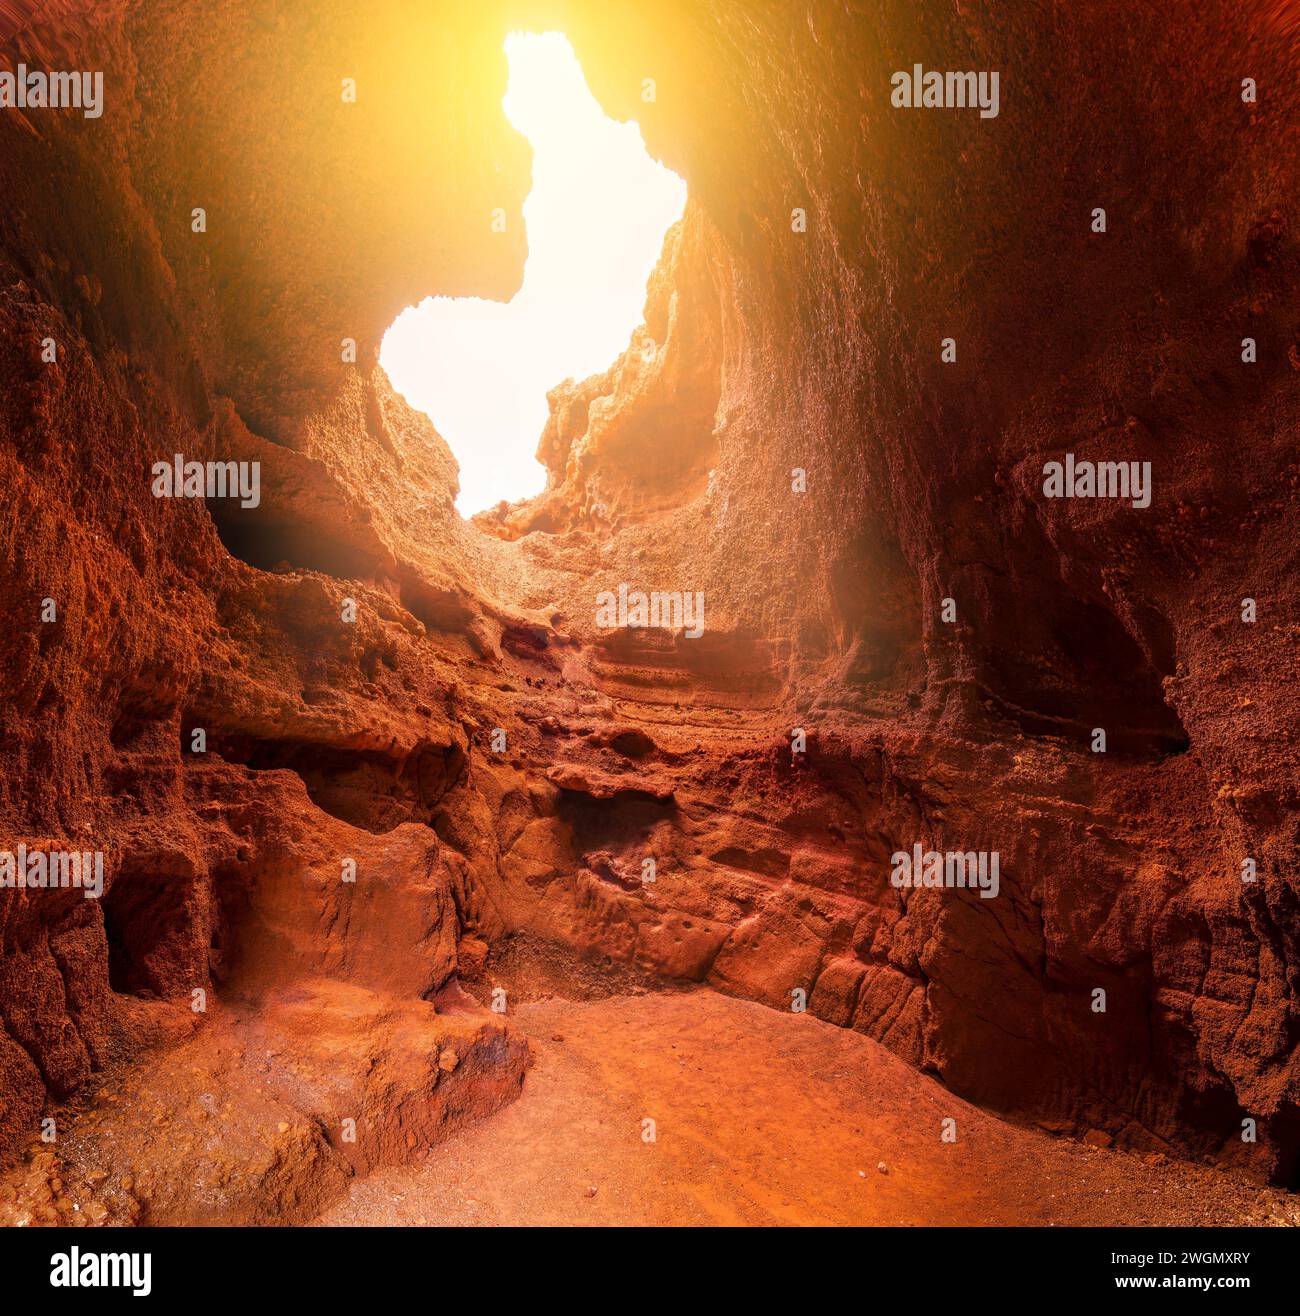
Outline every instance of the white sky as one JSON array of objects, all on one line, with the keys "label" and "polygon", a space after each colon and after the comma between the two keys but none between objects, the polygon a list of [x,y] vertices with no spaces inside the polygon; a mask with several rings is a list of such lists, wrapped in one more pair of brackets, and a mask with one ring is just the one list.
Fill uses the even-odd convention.
[{"label": "white sky", "polygon": [[502,109],[533,147],[533,185],[523,207],[529,250],[521,290],[508,304],[473,298],[430,298],[400,314],[384,338],[380,360],[394,385],[413,406],[427,413],[454,453],[461,470],[458,508],[464,515],[541,492],[546,473],[533,456],[547,416],[546,391],[567,378],[580,379],[607,368],[628,345],[631,333],[642,321],[647,280],[659,258],[666,230],[681,217],[687,196],[684,181],[648,156],[637,125],[609,120],[590,93],[569,40],[559,33],[515,33],[505,40],[510,75]]}]

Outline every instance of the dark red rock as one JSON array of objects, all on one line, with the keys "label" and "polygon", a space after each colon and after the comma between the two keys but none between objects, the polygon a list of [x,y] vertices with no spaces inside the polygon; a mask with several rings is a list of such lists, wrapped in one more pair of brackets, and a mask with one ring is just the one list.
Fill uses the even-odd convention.
[{"label": "dark red rock", "polygon": [[[454,514],[456,469],[444,442],[394,393],[372,355],[395,313],[428,293],[509,297],[522,275],[523,226],[493,236],[480,218],[498,204],[516,216],[528,183],[527,151],[499,111],[513,6],[319,5],[270,24],[227,0],[211,5],[72,7],[18,36],[17,52],[107,70],[104,118],[0,114],[0,600],[0,843],[93,841],[107,857],[106,897],[0,893],[0,1155],[17,1156],[43,1112],[108,1076],[161,1118],[188,1068],[228,1074],[187,1122],[253,1083],[253,1045],[282,1046],[305,1095],[267,1098],[242,1145],[211,1161],[207,1219],[267,1219],[319,1204],[351,1171],[415,1155],[443,1121],[488,1113],[518,1089],[523,1045],[459,997],[458,956],[476,973],[511,931],[788,1008],[799,990],[813,1014],[870,1035],[982,1104],[1134,1145],[1216,1157],[1294,1183],[1300,1146],[1297,1002],[1296,495],[1297,68],[1284,7],[1264,2],[1187,13],[1109,3],[1042,13],[929,3],[869,13],[837,6],[538,4],[527,21],[565,27],[609,112],[638,118],[651,149],[688,179],[692,198],[649,289],[645,333],[604,375],[558,386],[540,449],[551,478],[538,500],[465,523]],[[1067,451],[1152,461],[1156,495],[1145,511],[1040,497],[1042,463]],[[889,72],[956,61],[1003,71],[999,118],[892,111]],[[174,453],[262,462],[264,499],[256,510],[150,496],[149,463]],[[620,581],[706,593],[705,635],[596,631],[593,594]],[[913,845],[1001,853],[1000,896],[891,887],[890,854]],[[113,1212],[179,1219],[184,1140]],[[335,1146],[309,1119],[344,1117],[321,1078],[342,1056],[348,1102],[404,1111]],[[366,91],[345,113],[334,85],[344,66]],[[223,1020],[193,1024],[193,990],[209,991]],[[1241,103],[1238,70],[1258,79],[1260,104]],[[385,1057],[377,1077],[351,1065],[366,1050]],[[342,886],[344,856],[366,876]]]}]

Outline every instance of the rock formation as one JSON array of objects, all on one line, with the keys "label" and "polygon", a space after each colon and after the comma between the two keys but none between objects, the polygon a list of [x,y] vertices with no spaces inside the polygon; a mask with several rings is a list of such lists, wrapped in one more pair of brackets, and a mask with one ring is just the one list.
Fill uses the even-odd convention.
[{"label": "rock formation", "polygon": [[[864,1032],[981,1106],[1058,1129],[1102,1129],[1125,1144],[1220,1159],[1293,1186],[1300,1147],[1296,526],[1300,397],[1296,8],[1273,0],[1180,12],[1107,3],[1024,14],[957,4],[528,3],[257,6],[118,0],[38,17],[7,48],[33,66],[105,70],[104,115],[0,109],[0,599],[0,845],[103,850],[106,893],[0,891],[0,1153],[9,1160],[112,1073],[141,1114],[128,1158],[142,1170],[102,1208],[131,1219],[306,1219],[350,1173],[397,1160],[518,1091],[528,1046],[487,1003],[494,955],[519,933],[666,979],[695,981]],[[537,500],[461,521],[451,452],[389,386],[374,353],[399,310],[431,293],[509,298],[522,276],[528,150],[501,114],[504,33],[517,25],[569,33],[596,96],[688,181],[691,199],[648,289],[645,327],[603,376],[558,384],[539,451],[551,476]],[[1001,70],[1000,113],[893,108],[890,74],[914,67]],[[1151,505],[1043,497],[1043,465],[1065,457],[1152,463]],[[153,497],[149,469],[174,455],[261,463],[260,502]],[[912,847],[1000,854],[1000,894],[891,885],[891,856]],[[595,625],[596,594],[619,589],[703,592],[705,632]],[[165,1152],[149,1144],[179,1091],[201,1110]],[[209,1197],[182,1202],[168,1167],[200,1164]]]}]

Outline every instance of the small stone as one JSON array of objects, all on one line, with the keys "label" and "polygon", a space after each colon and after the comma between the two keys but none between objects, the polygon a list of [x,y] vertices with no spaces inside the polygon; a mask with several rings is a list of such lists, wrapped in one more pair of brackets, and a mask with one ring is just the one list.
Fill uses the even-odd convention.
[{"label": "small stone", "polygon": [[878,1173],[887,1174],[888,1172],[888,1167],[884,1161],[880,1161],[877,1166]]},{"label": "small stone", "polygon": [[587,1187],[585,1195],[589,1198],[593,1198],[597,1195],[598,1189],[594,1184]]},{"label": "small stone", "polygon": [[438,1066],[441,1071],[449,1073],[454,1071],[457,1067],[459,1063],[459,1058],[456,1052],[450,1049],[446,1049],[441,1052],[438,1061]]}]

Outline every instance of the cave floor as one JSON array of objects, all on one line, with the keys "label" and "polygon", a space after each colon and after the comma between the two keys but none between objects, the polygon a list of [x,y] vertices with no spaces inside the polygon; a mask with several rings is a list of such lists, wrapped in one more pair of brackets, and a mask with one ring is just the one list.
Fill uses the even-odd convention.
[{"label": "cave floor", "polygon": [[[351,1182],[347,1195],[314,1222],[323,1225],[1134,1225],[1299,1224],[1296,1198],[1219,1170],[1093,1146],[1010,1124],[977,1110],[860,1034],[705,990],[653,992],[635,986],[623,994],[591,999],[533,999],[511,1009],[512,1020],[528,1034],[536,1056],[518,1101],[431,1151],[420,1165],[379,1171]],[[946,1116],[957,1120],[957,1142],[943,1143],[939,1129]],[[654,1142],[642,1137],[645,1119],[655,1120]]]}]

